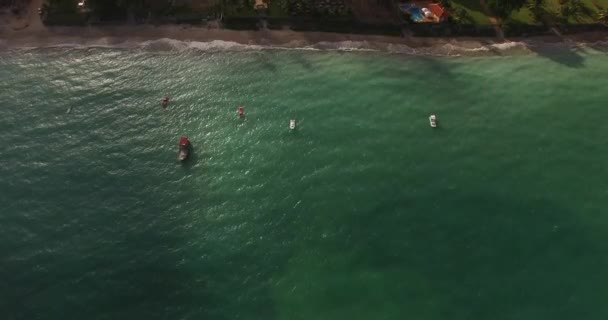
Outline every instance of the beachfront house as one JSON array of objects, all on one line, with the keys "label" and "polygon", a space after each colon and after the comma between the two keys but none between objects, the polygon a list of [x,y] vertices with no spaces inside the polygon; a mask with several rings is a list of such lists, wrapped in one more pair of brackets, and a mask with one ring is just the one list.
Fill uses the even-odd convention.
[{"label": "beachfront house", "polygon": [[407,18],[414,23],[439,23],[443,22],[447,19],[448,13],[442,5],[436,2],[428,0],[418,0],[414,1],[399,2],[398,4],[399,11]]}]

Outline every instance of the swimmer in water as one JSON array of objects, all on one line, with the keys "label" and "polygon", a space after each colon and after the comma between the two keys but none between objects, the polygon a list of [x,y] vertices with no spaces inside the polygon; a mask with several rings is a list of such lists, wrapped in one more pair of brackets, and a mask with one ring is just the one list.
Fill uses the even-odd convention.
[{"label": "swimmer in water", "polygon": [[237,112],[240,118],[243,118],[244,116],[244,108],[241,106],[239,106]]},{"label": "swimmer in water", "polygon": [[162,105],[163,109],[167,109],[166,108],[169,102],[169,98],[170,97],[166,96],[161,99],[161,107]]}]

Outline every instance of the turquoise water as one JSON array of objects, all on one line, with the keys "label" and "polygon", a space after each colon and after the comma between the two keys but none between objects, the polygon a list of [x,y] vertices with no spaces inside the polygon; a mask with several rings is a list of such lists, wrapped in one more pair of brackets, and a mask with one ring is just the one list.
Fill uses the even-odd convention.
[{"label": "turquoise water", "polygon": [[[57,48],[0,52],[0,308],[3,319],[518,319],[606,319],[608,315],[608,204],[606,136],[608,56],[595,50],[502,56],[442,58],[365,53],[265,50],[217,52],[95,48]],[[179,135],[188,135],[194,147],[193,157],[183,165],[175,161]],[[441,127],[433,131],[427,123],[430,112],[438,115]],[[158,105],[163,94],[173,96],[166,112]],[[299,128],[292,133],[287,128],[291,118],[299,119]],[[247,117],[240,121],[234,111],[242,103]]]}]

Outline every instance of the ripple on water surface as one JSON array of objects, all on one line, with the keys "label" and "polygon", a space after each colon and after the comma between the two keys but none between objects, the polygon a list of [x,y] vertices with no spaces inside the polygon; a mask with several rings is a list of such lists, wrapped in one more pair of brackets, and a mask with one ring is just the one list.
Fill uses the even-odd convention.
[{"label": "ripple on water surface", "polygon": [[[0,52],[0,144],[4,147],[0,155],[0,251],[5,259],[0,268],[7,289],[0,292],[0,307],[10,319],[118,318],[327,319],[401,319],[404,315],[424,319],[493,319],[532,318],[539,319],[606,318],[604,276],[607,265],[605,205],[605,126],[588,126],[589,114],[601,119],[606,92],[603,87],[608,61],[602,53],[581,51],[530,54],[508,57],[454,58],[301,50],[220,50],[221,43],[209,44],[216,49],[186,47],[154,50],[167,42],[132,48],[57,48]],[[184,134],[193,142],[193,157],[183,165],[176,162],[177,139]],[[437,113],[442,124],[436,131],[428,128],[428,114]],[[160,106],[159,98],[168,94],[173,99],[165,112]],[[247,117],[239,120],[234,110],[242,104]],[[298,130],[288,131],[289,119],[298,119]]]}]

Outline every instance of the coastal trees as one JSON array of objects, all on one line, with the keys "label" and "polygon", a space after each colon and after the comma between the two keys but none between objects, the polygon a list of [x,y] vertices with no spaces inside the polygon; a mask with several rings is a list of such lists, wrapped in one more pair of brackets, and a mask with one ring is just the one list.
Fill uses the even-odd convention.
[{"label": "coastal trees", "polygon": [[146,8],[150,8],[148,9],[155,14],[159,14],[168,10],[171,6],[170,2],[163,0],[147,0],[143,1],[143,3]]},{"label": "coastal trees", "polygon": [[487,4],[494,14],[501,18],[507,18],[512,12],[521,8],[526,4],[527,0],[486,0]]},{"label": "coastal trees", "polygon": [[46,2],[43,6],[48,7],[52,7],[55,11],[71,13],[76,13],[77,9],[77,8],[75,3],[71,1],[61,0],[51,0]]},{"label": "coastal trees", "polygon": [[32,0],[0,0],[0,8],[10,8],[13,10],[20,10],[26,8]]},{"label": "coastal trees", "polygon": [[532,14],[534,21],[544,23],[544,17],[546,14],[545,4],[545,0],[529,0],[527,4],[527,8],[529,9]]},{"label": "coastal trees", "polygon": [[90,7],[95,13],[98,16],[103,20],[123,19],[135,13],[142,15],[142,12],[148,12],[155,16],[160,16],[167,12],[171,6],[171,2],[166,0],[87,0]]},{"label": "coastal trees", "polygon": [[579,0],[560,0],[559,2],[560,4],[559,15],[562,20],[567,23],[571,19],[577,19],[585,12],[585,7],[583,3]]},{"label": "coastal trees", "polygon": [[600,22],[601,23],[605,25],[608,25],[608,9],[604,8],[602,10],[601,8],[598,14],[598,19]]},{"label": "coastal trees", "polygon": [[126,16],[126,10],[127,0],[87,0],[87,6],[93,11],[94,15],[103,20],[112,20],[117,18],[121,18]]},{"label": "coastal trees", "polygon": [[452,22],[459,24],[475,24],[474,20],[471,16],[468,11],[461,7],[456,7],[458,8],[455,8],[450,11],[451,15],[450,17]]}]

